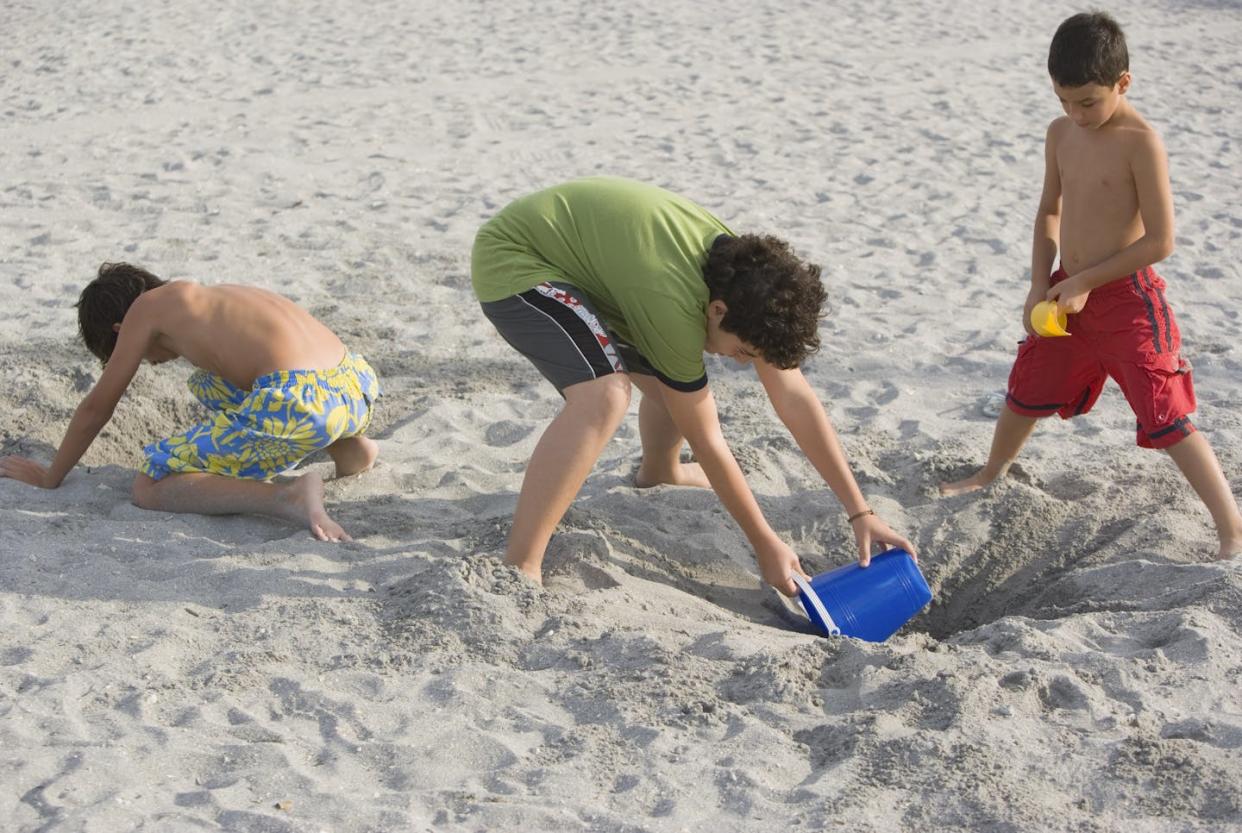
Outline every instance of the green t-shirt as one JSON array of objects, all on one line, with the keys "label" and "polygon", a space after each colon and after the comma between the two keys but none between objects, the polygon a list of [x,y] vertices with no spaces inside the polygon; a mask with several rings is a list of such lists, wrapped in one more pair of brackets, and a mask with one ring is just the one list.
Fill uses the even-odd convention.
[{"label": "green t-shirt", "polygon": [[666,382],[690,389],[701,387],[706,378],[703,357],[708,289],[701,272],[714,239],[723,234],[733,234],[720,220],[690,200],[655,186],[613,177],[593,177],[573,181],[522,197],[510,204],[480,229],[472,253],[472,284],[480,302],[497,301],[528,290],[545,281],[564,281],[583,291],[611,331],[637,349]]}]

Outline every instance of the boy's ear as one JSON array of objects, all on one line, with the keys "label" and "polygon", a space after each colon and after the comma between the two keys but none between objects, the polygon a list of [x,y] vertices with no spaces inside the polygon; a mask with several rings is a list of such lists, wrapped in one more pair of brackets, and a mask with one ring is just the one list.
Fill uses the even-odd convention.
[{"label": "boy's ear", "polygon": [[112,331],[118,334],[121,328],[121,323],[114,323],[112,326]]},{"label": "boy's ear", "polygon": [[728,311],[727,305],[720,299],[709,301],[708,310],[708,315],[715,320],[717,324],[721,321]]},{"label": "boy's ear", "polygon": [[1123,95],[1127,92],[1130,85],[1131,85],[1132,79],[1131,73],[1127,70],[1122,74],[1117,83],[1118,91]]}]

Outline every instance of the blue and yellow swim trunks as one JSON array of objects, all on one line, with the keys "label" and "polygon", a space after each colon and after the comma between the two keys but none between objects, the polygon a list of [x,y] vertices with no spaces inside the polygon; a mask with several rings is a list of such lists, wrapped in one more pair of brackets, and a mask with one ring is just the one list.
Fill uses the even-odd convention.
[{"label": "blue and yellow swim trunks", "polygon": [[340,364],[333,369],[280,371],[258,377],[247,391],[214,374],[198,369],[186,383],[195,397],[214,413],[211,419],[184,432],[146,446],[143,473],[156,480],[174,473],[199,472],[264,481],[291,468],[306,457],[340,439],[363,434],[371,419],[372,407],[380,392],[377,374],[362,357],[348,352]]}]

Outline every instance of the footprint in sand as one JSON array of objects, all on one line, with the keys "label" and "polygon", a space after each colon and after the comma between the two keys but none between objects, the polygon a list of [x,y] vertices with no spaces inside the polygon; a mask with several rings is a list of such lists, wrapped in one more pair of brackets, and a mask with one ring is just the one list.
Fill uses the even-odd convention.
[{"label": "footprint in sand", "polygon": [[485,440],[488,445],[494,447],[505,447],[510,446],[520,441],[530,434],[533,427],[506,420],[490,424],[485,431]]}]

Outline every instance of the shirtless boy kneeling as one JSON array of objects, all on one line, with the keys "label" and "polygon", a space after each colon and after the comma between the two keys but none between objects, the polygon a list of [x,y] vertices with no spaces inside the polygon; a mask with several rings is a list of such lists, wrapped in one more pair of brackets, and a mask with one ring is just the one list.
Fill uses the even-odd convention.
[{"label": "shirtless boy kneeling", "polygon": [[231,285],[205,286],[187,281],[167,282],[144,270],[126,263],[105,263],[77,303],[81,338],[105,366],[99,380],[78,406],[50,467],[17,456],[0,457],[0,474],[41,488],[56,489],[109,420],[144,358],[155,365],[183,356],[198,369],[187,382],[192,394],[212,412],[208,421],[144,447],[145,463],[133,482],[133,502],[144,509],[205,514],[263,514],[306,524],[318,540],[350,540],[344,530],[328,516],[323,503],[323,483],[318,474],[308,473],[286,484],[266,482],[321,448],[335,461],[337,477],[369,469],[378,453],[378,446],[364,435],[379,388],[376,374],[361,356],[348,352],[335,334],[290,300],[259,288]]}]

